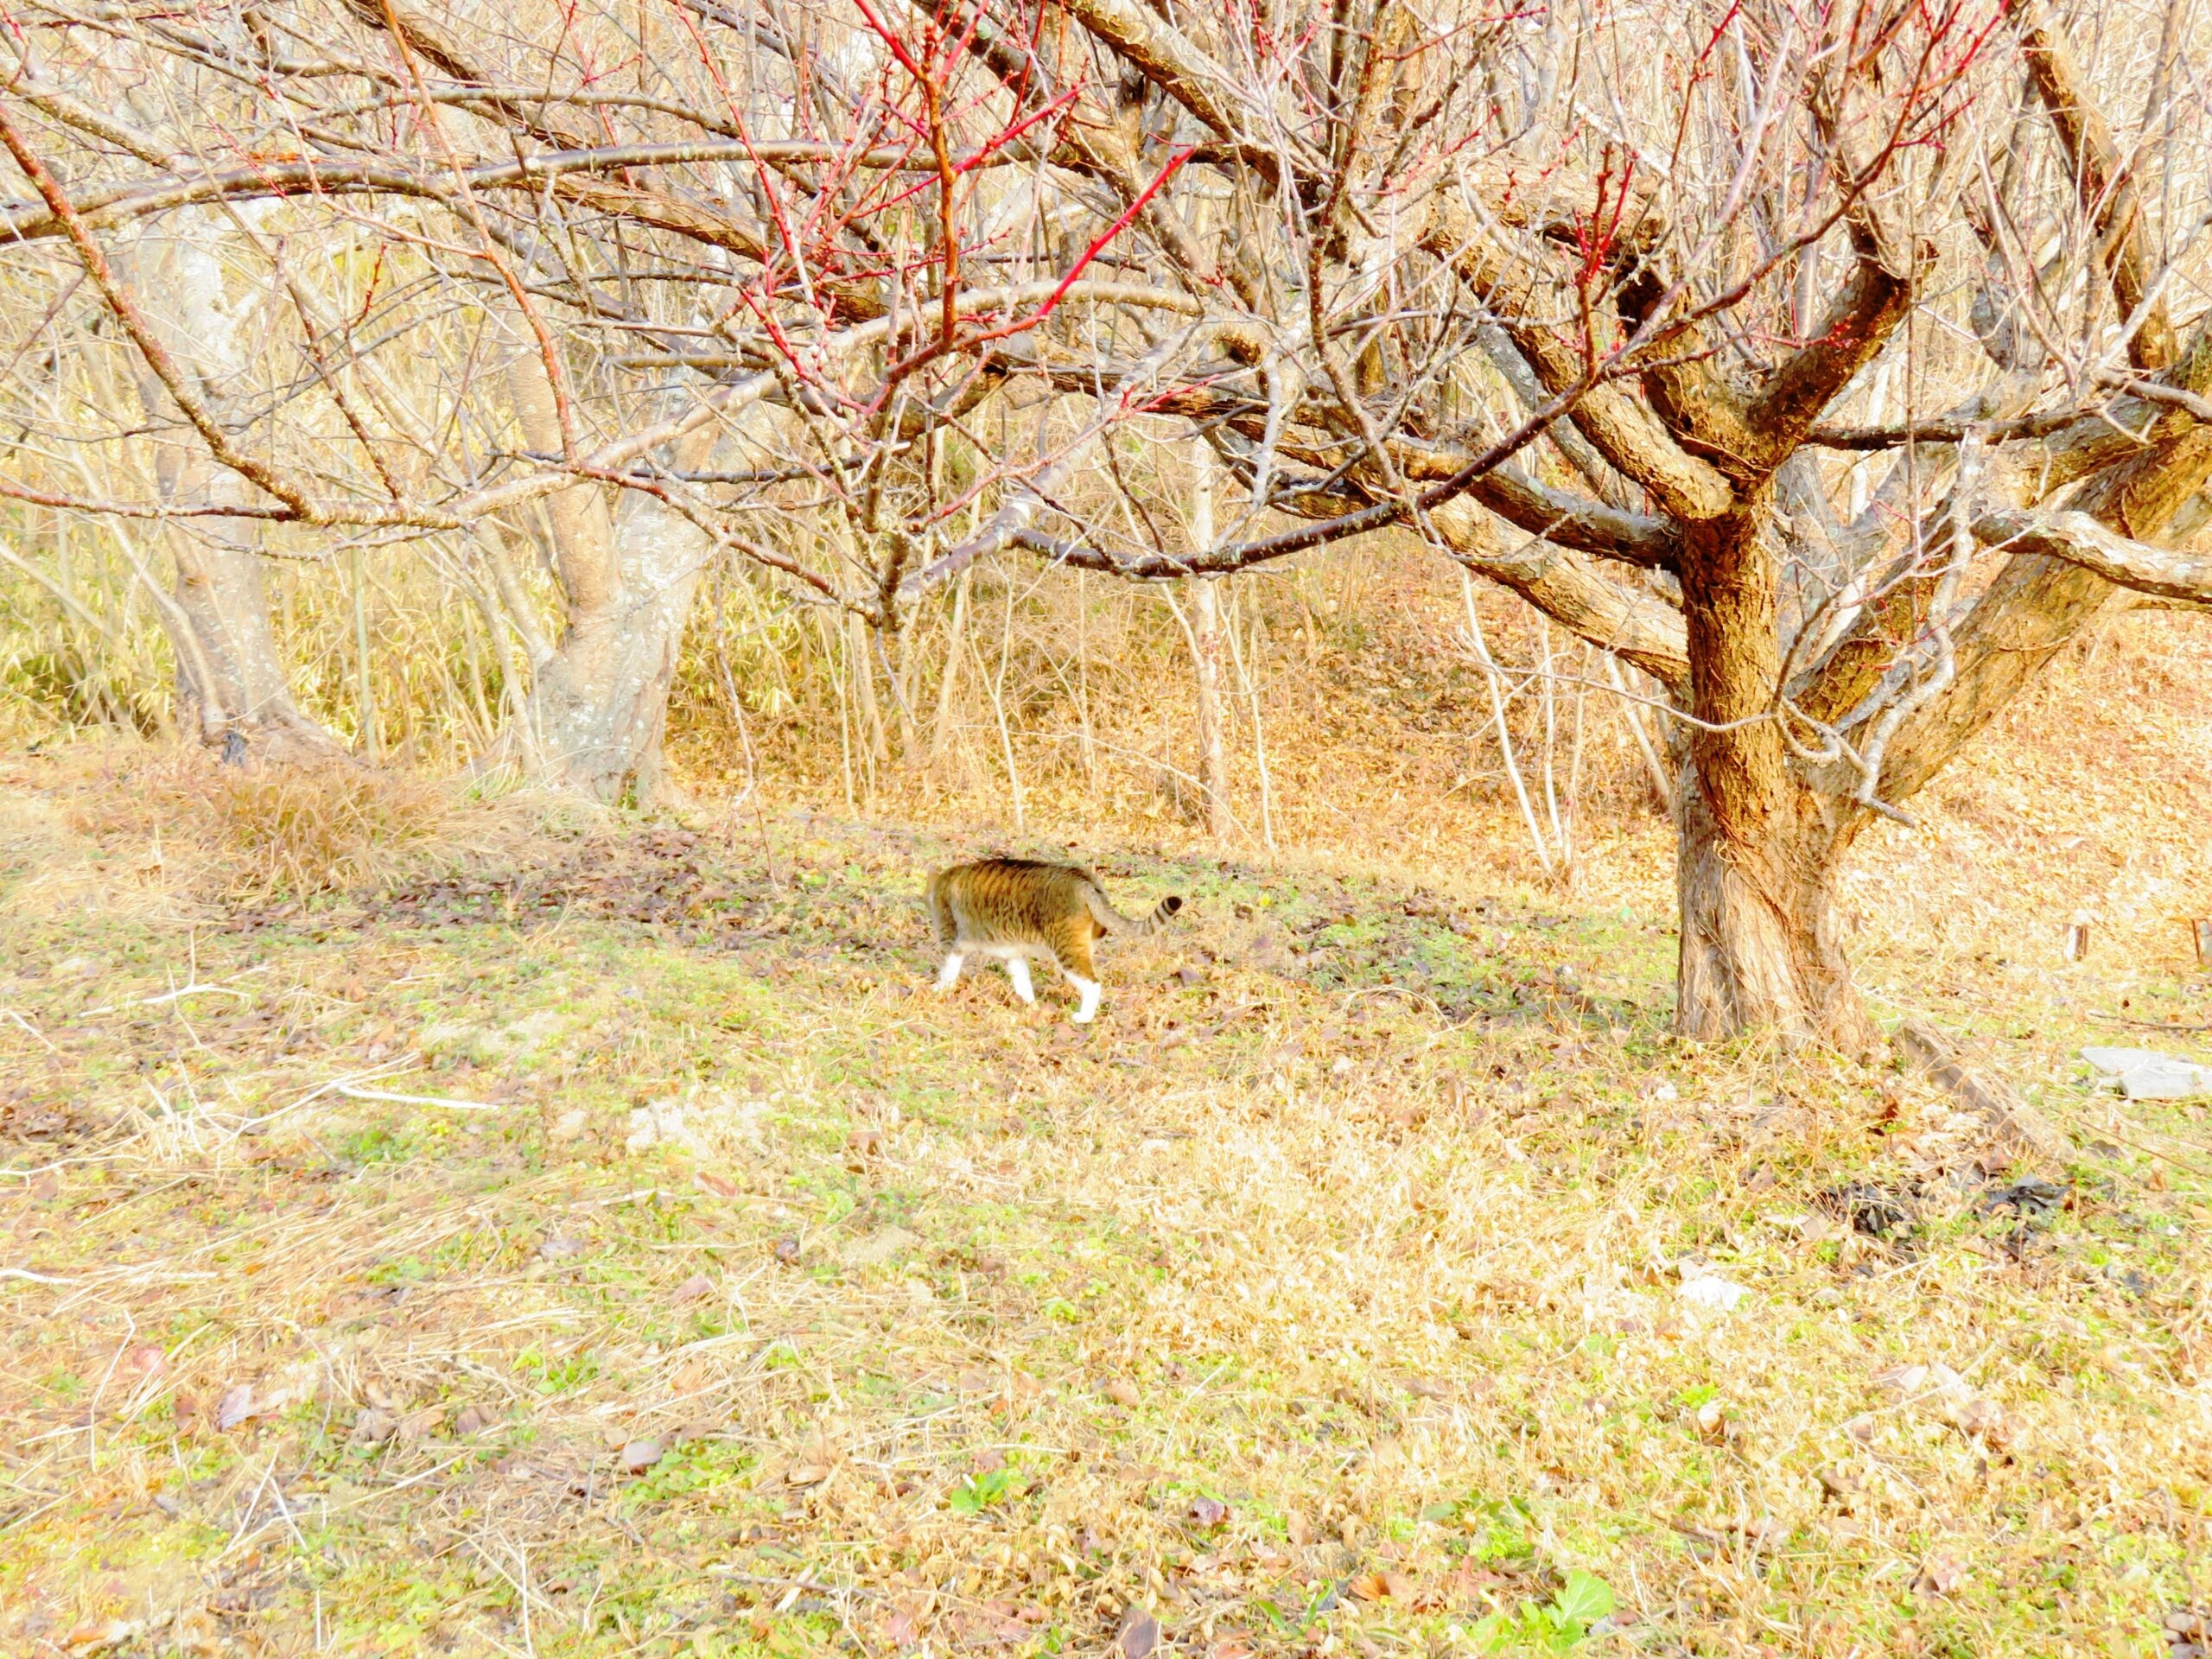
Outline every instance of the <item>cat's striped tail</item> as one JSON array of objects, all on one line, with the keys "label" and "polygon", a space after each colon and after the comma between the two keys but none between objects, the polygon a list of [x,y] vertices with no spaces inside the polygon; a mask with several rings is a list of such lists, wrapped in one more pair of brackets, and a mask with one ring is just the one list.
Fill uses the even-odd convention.
[{"label": "cat's striped tail", "polygon": [[1147,916],[1140,919],[1124,916],[1115,909],[1101,887],[1093,882],[1086,888],[1085,896],[1090,911],[1097,922],[1109,932],[1123,935],[1148,935],[1161,931],[1181,908],[1185,900],[1178,894],[1163,899]]}]

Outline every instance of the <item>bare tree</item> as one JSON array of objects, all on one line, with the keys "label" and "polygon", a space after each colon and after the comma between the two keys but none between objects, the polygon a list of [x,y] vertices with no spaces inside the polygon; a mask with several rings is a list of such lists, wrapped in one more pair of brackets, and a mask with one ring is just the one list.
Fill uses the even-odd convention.
[{"label": "bare tree", "polygon": [[[2117,592],[2202,602],[2207,562],[2156,544],[2212,469],[2212,316],[2177,346],[2169,294],[2201,280],[2202,152],[2122,150],[2055,20],[2041,8],[1739,5],[1669,12],[1556,8],[1492,24],[1377,0],[1287,17],[1153,16],[1125,0],[1068,0],[1067,10],[1159,107],[1154,129],[1220,157],[1243,213],[1217,245],[1220,286],[1236,290],[1256,340],[1177,402],[1251,486],[1255,506],[1298,512],[1311,526],[1217,543],[1204,568],[1224,570],[1387,524],[1401,525],[1661,682],[1674,701],[1681,948],[1677,1024],[1699,1037],[1763,1027],[1862,1051],[1876,1040],[1837,934],[1836,876],[1866,823],[1893,817]],[[1156,556],[1118,550],[1096,518],[1075,540],[1036,538],[1058,556],[1139,576],[1165,574]],[[1854,427],[1838,421],[1876,364],[1904,365],[1905,419]],[[2162,255],[2134,173],[2155,162],[2172,218]],[[1476,365],[1499,358],[1535,409],[1509,416]],[[1844,511],[1865,454],[1891,457],[1861,512]],[[2024,68],[2048,126],[2012,118]],[[1551,477],[1525,465],[1548,433]]]},{"label": "bare tree", "polygon": [[[84,517],[261,524],[261,554],[315,558],[466,536],[540,668],[518,753],[599,794],[652,793],[667,671],[702,563],[741,556],[863,630],[849,665],[899,700],[900,632],[969,569],[1015,550],[1137,581],[1223,575],[1377,532],[1414,537],[1664,689],[1680,848],[1681,1030],[1704,1037],[1760,1027],[1861,1051],[1876,1040],[1838,936],[1837,874],[1866,825],[1905,805],[2071,639],[2133,594],[2186,605],[2212,597],[2206,560],[2169,536],[2212,469],[2212,333],[2203,312],[2205,22],[2113,11],[2086,68],[2053,13],[1994,0],[1482,8],[1459,0],[807,0],[575,5],[542,18],[385,3],[146,13],[96,0],[35,0],[12,39],[3,112],[26,194],[5,210],[18,341],[50,341],[1,490]],[[195,390],[103,251],[188,209],[230,215],[232,264],[285,304],[226,411]],[[1164,536],[1148,504],[1170,476],[1130,435],[1205,443],[1226,481],[1204,548]],[[150,439],[82,393],[125,354],[176,411]],[[167,498],[113,486],[149,440],[192,451],[212,482]],[[529,576],[502,566],[508,539],[543,555],[563,625],[536,628]],[[2100,102],[2130,83],[2150,89],[2139,130],[2121,133]],[[60,457],[99,457],[90,488]]]},{"label": "bare tree", "polygon": [[[854,683],[871,696],[912,604],[1006,539],[996,521],[963,548],[951,532],[986,496],[1021,519],[1085,443],[1137,411],[1182,342],[1149,341],[1076,422],[1040,409],[1021,456],[970,423],[1051,337],[1077,343],[1057,358],[1096,364],[1103,340],[1142,340],[1124,318],[1160,309],[1206,327],[1192,299],[1121,279],[1109,253],[1158,184],[1117,200],[1069,201],[1045,159],[1072,100],[1003,87],[962,16],[882,16],[864,3],[785,14],[673,0],[657,16],[616,8],[503,20],[385,5],[310,7],[276,20],[248,6],[175,17],[63,3],[26,12],[6,74],[3,136],[27,188],[5,211],[23,343],[41,346],[44,373],[17,388],[27,433],[0,492],[91,519],[177,526],[181,623],[194,603],[208,615],[178,646],[181,677],[213,730],[241,712],[298,729],[267,634],[254,556],[320,560],[462,537],[535,669],[506,756],[601,797],[650,798],[664,787],[660,730],[680,639],[705,564],[734,555],[778,572],[798,598],[858,620]],[[127,245],[186,243],[199,270],[226,271],[251,331],[170,316],[161,273],[117,256]],[[539,555],[558,610],[550,628],[509,544]],[[99,392],[121,371],[149,388],[142,423]],[[130,483],[151,450],[158,487]]]}]

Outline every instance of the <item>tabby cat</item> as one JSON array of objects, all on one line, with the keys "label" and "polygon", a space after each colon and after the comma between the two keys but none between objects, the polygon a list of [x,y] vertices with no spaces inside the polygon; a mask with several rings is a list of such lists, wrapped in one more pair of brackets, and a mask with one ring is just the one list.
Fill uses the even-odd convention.
[{"label": "tabby cat", "polygon": [[1031,957],[1049,958],[1078,993],[1080,1002],[1074,1022],[1087,1025],[1097,1013],[1102,989],[1093,963],[1092,940],[1109,933],[1143,935],[1159,931],[1183,905],[1180,896],[1168,896],[1141,921],[1116,912],[1092,873],[1082,868],[1031,861],[993,858],[948,868],[931,879],[926,897],[946,956],[935,988],[942,993],[954,988],[967,955],[980,955],[1003,962],[1016,995],[1025,1004],[1035,1001],[1027,963]]}]

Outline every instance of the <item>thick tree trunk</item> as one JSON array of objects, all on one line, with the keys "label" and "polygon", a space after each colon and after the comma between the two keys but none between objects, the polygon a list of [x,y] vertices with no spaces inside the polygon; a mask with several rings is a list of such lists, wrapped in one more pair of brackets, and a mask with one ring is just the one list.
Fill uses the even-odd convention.
[{"label": "thick tree trunk", "polygon": [[[566,600],[566,627],[554,649],[537,664],[526,711],[528,731],[511,737],[511,747],[538,779],[610,802],[651,805],[672,794],[663,747],[665,716],[683,630],[709,556],[708,537],[696,525],[650,494],[627,491],[611,507],[602,486],[582,482],[548,499],[555,567]],[[510,377],[518,414],[531,448],[550,454],[562,449],[560,422],[543,365],[527,356],[516,363]],[[699,465],[715,438],[712,427],[678,443],[672,464],[680,469]]]},{"label": "thick tree trunk", "polygon": [[1676,1030],[1703,1040],[1770,1028],[1790,1043],[1825,1042],[1851,1053],[1868,1052],[1878,1038],[1855,992],[1835,935],[1833,906],[1836,870],[1861,810],[1846,803],[1826,803],[1796,778],[1772,707],[1780,668],[1777,623],[1778,569],[1763,531],[1769,501],[1764,491],[1725,517],[1686,525],[1681,576],[1695,716],[1675,791],[1681,935]]},{"label": "thick tree trunk", "polygon": [[[168,533],[177,572],[175,592],[156,607],[175,655],[179,727],[236,760],[244,753],[282,762],[327,757],[342,752],[335,738],[297,708],[272,628],[260,556],[253,549],[262,530],[253,519],[218,518],[185,521]],[[220,420],[235,415],[236,384],[248,360],[244,311],[229,302],[223,262],[224,227],[213,215],[191,209],[175,215],[161,235],[146,238],[136,263],[143,309],[167,349],[199,380],[198,393]],[[238,501],[251,492],[196,446],[175,441],[157,448],[155,469],[157,487],[166,501]],[[141,393],[149,422],[168,423],[176,418],[166,391],[149,369],[141,377]]]},{"label": "thick tree trunk", "polygon": [[1857,1056],[1872,1052],[1882,1039],[1857,993],[1838,933],[1834,889],[1850,832],[1830,827],[1840,816],[1856,810],[1847,803],[1827,803],[1796,786],[1752,835],[1730,831],[1717,819],[1694,762],[1680,770],[1675,797],[1680,936],[1676,1030],[1700,1040],[1716,1040],[1751,1030],[1773,1029],[1789,1045],[1820,1043]]},{"label": "thick tree trunk", "polygon": [[662,749],[665,715],[683,630],[705,565],[705,538],[694,526],[649,499],[633,495],[618,518],[622,550],[621,587],[590,607],[572,606],[563,635],[536,674],[528,709],[543,777],[606,801],[651,805],[671,793]]},{"label": "thick tree trunk", "polygon": [[234,758],[241,743],[248,754],[282,763],[327,757],[340,752],[334,738],[297,709],[273,637],[260,559],[253,551],[195,538],[180,531],[172,543],[177,571],[174,614],[162,608],[177,660],[178,726]]}]

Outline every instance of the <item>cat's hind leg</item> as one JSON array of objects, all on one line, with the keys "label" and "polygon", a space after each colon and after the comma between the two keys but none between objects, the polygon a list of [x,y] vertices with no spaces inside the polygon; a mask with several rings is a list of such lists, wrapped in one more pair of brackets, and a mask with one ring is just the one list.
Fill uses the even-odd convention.
[{"label": "cat's hind leg", "polygon": [[1098,1011],[1103,988],[1100,982],[1084,978],[1071,973],[1067,976],[1071,983],[1077,990],[1080,998],[1078,1008],[1071,1017],[1072,1022],[1078,1025],[1086,1025],[1091,1022]]},{"label": "cat's hind leg", "polygon": [[1079,996],[1078,1008],[1071,1017],[1074,1024],[1087,1025],[1096,1016],[1103,988],[1096,976],[1088,931],[1078,929],[1054,940],[1054,963]]}]

